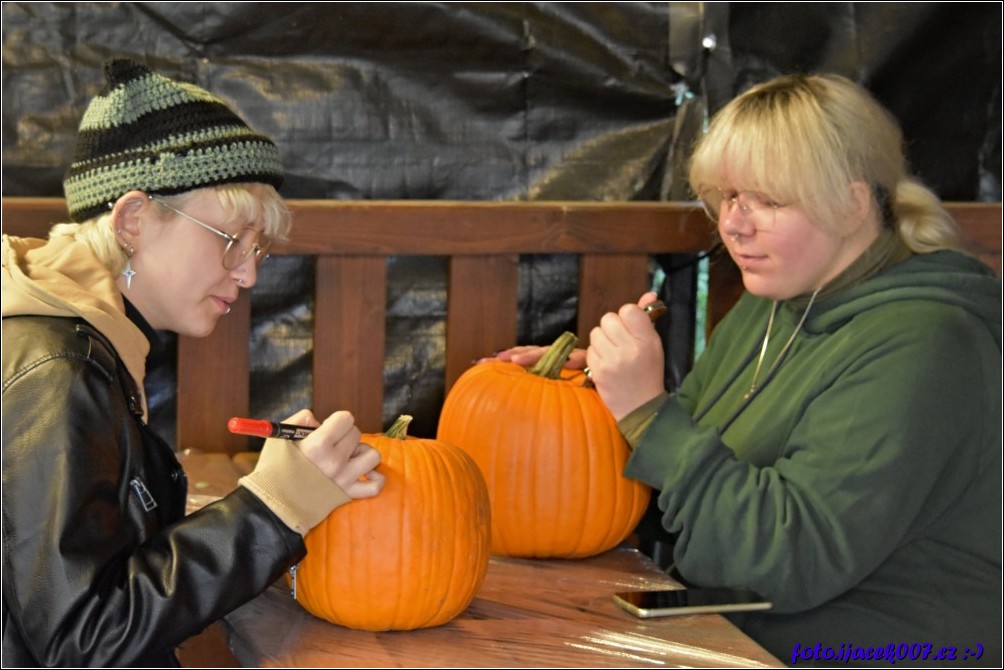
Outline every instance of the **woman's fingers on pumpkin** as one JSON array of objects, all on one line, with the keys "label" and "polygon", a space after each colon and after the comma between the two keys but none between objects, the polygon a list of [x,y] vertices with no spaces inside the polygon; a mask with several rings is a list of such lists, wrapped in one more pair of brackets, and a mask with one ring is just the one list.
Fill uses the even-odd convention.
[{"label": "woman's fingers on pumpkin", "polygon": [[527,366],[535,364],[543,355],[546,351],[547,347],[531,345],[520,345],[495,353],[495,359],[508,362],[512,362],[520,365]]},{"label": "woman's fingers on pumpkin", "polygon": [[576,348],[570,353],[568,361],[564,365],[565,368],[574,369],[584,369],[586,366],[586,349],[580,348]]},{"label": "woman's fingers on pumpkin", "polygon": [[350,457],[361,436],[361,432],[355,425],[354,418],[349,412],[339,411],[329,416],[311,433],[297,444],[303,454],[329,478],[334,476],[342,463]]},{"label": "woman's fingers on pumpkin", "polygon": [[374,487],[360,487],[356,484],[365,483],[371,481],[378,482],[378,487],[372,496],[382,488],[382,474],[379,478],[372,476],[381,460],[380,453],[371,446],[364,444],[359,444],[351,457],[347,460],[333,477],[333,481],[354,498],[361,496],[354,495],[352,491],[358,489],[364,492]]},{"label": "woman's fingers on pumpkin", "polygon": [[361,477],[350,483],[344,489],[349,496],[354,499],[371,498],[379,494],[383,489],[386,482],[384,475],[376,470],[370,470]]},{"label": "woman's fingers on pumpkin", "polygon": [[381,463],[381,456],[379,451],[370,445],[363,443],[359,443],[348,462],[361,471],[360,474],[375,468]]},{"label": "woman's fingers on pumpkin", "polygon": [[349,411],[336,411],[323,421],[320,428],[316,432],[320,432],[326,443],[335,447],[339,452],[343,452],[347,459],[359,442],[361,432],[355,424],[355,419]]},{"label": "woman's fingers on pumpkin", "polygon": [[[544,355],[548,350],[549,346],[527,345],[520,345],[497,352],[490,357],[478,359],[476,363],[497,360],[514,363],[526,367],[534,366]],[[568,361],[564,367],[575,369],[582,369],[585,365],[585,349],[575,349],[570,355]]]}]

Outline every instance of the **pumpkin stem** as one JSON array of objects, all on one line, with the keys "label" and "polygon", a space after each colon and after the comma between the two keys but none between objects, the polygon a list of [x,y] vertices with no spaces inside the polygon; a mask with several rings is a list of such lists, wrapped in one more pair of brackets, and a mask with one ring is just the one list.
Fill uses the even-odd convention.
[{"label": "pumpkin stem", "polygon": [[529,371],[530,374],[551,379],[559,379],[562,367],[568,359],[578,342],[577,336],[570,332],[566,331],[556,339],[546,352]]},{"label": "pumpkin stem", "polygon": [[407,429],[414,417],[410,415],[404,414],[399,416],[388,430],[383,434],[387,437],[397,439],[407,439]]}]

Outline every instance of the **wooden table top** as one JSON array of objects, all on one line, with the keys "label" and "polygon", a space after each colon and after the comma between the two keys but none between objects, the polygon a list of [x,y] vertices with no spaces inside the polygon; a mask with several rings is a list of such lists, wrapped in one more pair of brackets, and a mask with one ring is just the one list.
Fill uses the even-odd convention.
[{"label": "wooden table top", "polygon": [[[664,666],[711,667],[785,667],[781,663],[719,614],[639,619],[617,607],[612,599],[613,592],[680,586],[645,555],[626,545],[592,558],[573,560],[492,558],[486,578],[472,604],[454,620],[442,626],[411,631],[371,632],[344,628],[311,615],[292,599],[284,581],[278,582],[255,599],[228,615],[222,624],[232,653],[244,667],[643,667]],[[190,478],[189,508],[194,509],[232,490],[240,473],[225,454],[179,454]]]},{"label": "wooden table top", "polygon": [[668,666],[707,667],[785,667],[720,615],[692,615],[640,620],[618,608],[610,598],[614,591],[676,585],[646,557],[633,548],[621,547],[592,558],[577,560],[537,560],[493,558],[485,581],[469,608],[454,620],[442,626],[411,631],[371,632],[347,629],[312,616],[292,599],[288,589],[281,581],[254,600],[227,616],[224,624],[232,652],[244,667],[637,667]]}]

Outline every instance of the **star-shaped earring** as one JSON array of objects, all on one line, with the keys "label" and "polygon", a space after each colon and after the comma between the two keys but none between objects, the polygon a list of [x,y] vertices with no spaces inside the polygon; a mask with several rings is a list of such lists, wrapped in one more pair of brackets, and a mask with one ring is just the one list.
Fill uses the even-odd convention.
[{"label": "star-shaped earring", "polygon": [[[123,251],[127,260],[125,267],[121,272],[121,276],[125,277],[127,290],[131,289],[131,282],[133,277],[137,274],[131,267],[131,258],[135,251],[134,247],[123,240],[121,243]],[[122,235],[122,229],[120,228],[116,230],[117,235]],[[109,203],[109,207],[112,207],[112,203]]]},{"label": "star-shaped earring", "polygon": [[121,276],[125,277],[127,290],[131,289],[131,282],[136,273],[131,266],[131,261],[127,261],[127,262],[124,268],[121,272]]}]

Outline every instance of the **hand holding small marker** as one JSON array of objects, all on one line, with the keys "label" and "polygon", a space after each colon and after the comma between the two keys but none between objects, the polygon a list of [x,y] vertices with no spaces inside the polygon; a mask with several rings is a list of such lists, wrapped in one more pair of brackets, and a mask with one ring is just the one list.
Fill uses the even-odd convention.
[{"label": "hand holding small marker", "polygon": [[[315,430],[298,442],[299,447],[306,457],[351,497],[355,499],[372,497],[378,494],[384,485],[384,477],[374,469],[380,464],[380,454],[372,447],[360,442],[361,434],[352,414],[346,411],[339,411],[332,414],[317,426]],[[317,420],[309,410],[302,410],[283,423],[312,426],[317,424]]]}]

